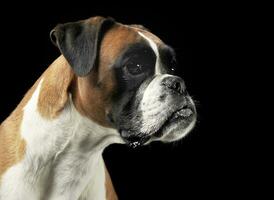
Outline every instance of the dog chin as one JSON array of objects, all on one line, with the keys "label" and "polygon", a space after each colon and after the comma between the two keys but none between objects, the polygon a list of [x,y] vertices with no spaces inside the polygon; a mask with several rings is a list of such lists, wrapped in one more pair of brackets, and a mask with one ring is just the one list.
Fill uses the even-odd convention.
[{"label": "dog chin", "polygon": [[146,145],[154,141],[159,141],[167,143],[168,142],[173,142],[181,139],[188,134],[192,130],[195,125],[196,121],[196,112],[194,107],[190,108],[188,108],[179,110],[173,113],[173,115],[168,119],[166,121],[159,130],[152,135],[146,134],[141,135],[144,137],[139,137],[135,138],[126,144],[130,145],[129,146],[134,148],[138,146],[145,145]]},{"label": "dog chin", "polygon": [[195,125],[196,121],[196,114],[195,107],[190,107],[192,108],[185,108],[175,112],[162,126],[156,133],[152,136],[150,141],[154,141],[171,142],[178,140],[179,140],[185,136],[192,130]]},{"label": "dog chin", "polygon": [[[144,132],[136,130],[137,131],[129,130],[123,130],[123,129],[119,131],[122,138],[128,146],[135,148],[135,147],[144,145],[148,144],[153,141],[172,142],[178,140],[182,138],[190,132],[194,126],[196,122],[196,112],[194,104],[188,104],[176,110],[172,113],[169,116],[166,120],[162,122],[160,127],[155,130],[151,129]],[[161,118],[160,117],[159,122]]]},{"label": "dog chin", "polygon": [[158,139],[156,137],[156,140],[159,140],[163,142],[173,142],[181,139],[187,135],[187,134],[191,132],[191,131],[195,125],[196,121],[196,119],[192,121],[191,121],[186,127],[184,122],[180,123],[177,124],[167,128],[164,128],[163,132],[164,132],[163,136]]}]

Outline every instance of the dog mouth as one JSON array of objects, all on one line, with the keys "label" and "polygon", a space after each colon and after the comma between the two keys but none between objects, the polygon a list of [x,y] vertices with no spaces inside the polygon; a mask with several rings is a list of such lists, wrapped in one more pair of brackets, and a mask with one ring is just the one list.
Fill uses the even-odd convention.
[{"label": "dog mouth", "polygon": [[183,123],[185,127],[186,126],[192,122],[195,111],[194,106],[190,104],[186,105],[184,105],[184,106],[176,110],[172,113],[158,130],[153,135],[154,137],[159,138],[163,136],[167,130],[173,126],[176,126],[176,124]]},{"label": "dog mouth", "polygon": [[185,119],[183,120],[189,119],[189,118],[193,113],[193,109],[189,106],[185,106],[181,108],[172,113],[171,115],[166,121],[163,126],[167,125],[166,124],[167,122],[167,124],[176,122],[176,120]]},{"label": "dog mouth", "polygon": [[187,104],[171,113],[169,116],[159,128],[158,130],[154,131],[154,134],[140,133],[137,134],[128,130],[121,130],[120,133],[121,135],[124,139],[126,143],[129,147],[134,148],[144,145],[149,142],[150,138],[161,138],[171,127],[176,126],[178,125],[176,124],[182,124],[186,127],[191,123],[194,117],[195,111],[195,107],[191,104]]},{"label": "dog mouth", "polygon": [[128,146],[132,148],[135,148],[143,145],[148,141],[149,141],[151,137],[149,135],[140,133],[139,134],[129,133],[131,131],[125,130],[121,130],[120,133],[122,137],[125,141]]}]

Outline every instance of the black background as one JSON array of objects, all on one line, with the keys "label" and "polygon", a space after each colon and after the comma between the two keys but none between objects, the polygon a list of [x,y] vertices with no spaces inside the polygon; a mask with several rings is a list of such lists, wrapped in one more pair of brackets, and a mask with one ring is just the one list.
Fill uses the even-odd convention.
[{"label": "black background", "polygon": [[84,3],[76,1],[72,3],[68,2],[59,5],[50,2],[44,3],[39,2],[21,5],[17,4],[1,6],[1,65],[1,76],[0,121],[4,120],[20,101],[27,90],[48,66],[59,54],[57,48],[52,45],[49,38],[49,32],[56,24],[83,19],[97,15],[110,16],[123,23],[130,24],[142,24],[147,27],[164,41],[175,49],[179,63],[179,75],[184,78],[189,92],[197,102],[198,122],[194,130],[185,138],[181,141],[171,144],[154,143],[150,145],[133,150],[123,145],[112,145],[105,150],[104,157],[118,195],[122,199],[190,199],[188,197],[217,198],[222,199],[229,196],[234,197],[243,191],[243,186],[247,178],[245,170],[240,164],[245,158],[245,154],[237,152],[238,146],[237,138],[241,132],[237,130],[236,123],[237,117],[233,116],[233,124],[231,120],[230,111],[234,109],[231,103],[231,93],[236,91],[233,83],[237,78],[237,73],[233,69],[236,46],[232,46],[238,30],[234,23],[237,10],[233,9],[227,5],[206,4],[190,5],[168,2],[158,3],[148,6],[144,3],[136,2],[118,5],[111,5],[106,2],[101,4],[94,2]]}]

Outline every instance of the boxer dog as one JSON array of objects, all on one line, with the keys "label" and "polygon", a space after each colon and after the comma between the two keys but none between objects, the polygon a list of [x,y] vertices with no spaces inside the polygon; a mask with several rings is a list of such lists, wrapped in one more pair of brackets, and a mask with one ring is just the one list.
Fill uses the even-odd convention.
[{"label": "boxer dog", "polygon": [[52,31],[50,35],[53,42],[59,49],[61,54],[47,69],[27,93],[17,107],[1,125],[0,130],[0,200],[93,200],[117,199],[109,174],[105,167],[102,155],[103,150],[112,143],[124,143],[134,147],[147,144],[153,141],[169,142],[181,139],[193,128],[196,120],[196,113],[194,103],[188,94],[183,80],[174,74],[176,63],[174,50],[165,44],[156,36],[140,25],[123,25],[110,18],[95,17],[85,20],[57,25]]}]

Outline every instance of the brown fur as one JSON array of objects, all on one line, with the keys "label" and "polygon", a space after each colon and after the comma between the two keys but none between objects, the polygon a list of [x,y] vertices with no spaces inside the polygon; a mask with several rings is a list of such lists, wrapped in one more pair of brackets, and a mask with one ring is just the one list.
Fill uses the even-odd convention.
[{"label": "brown fur", "polygon": [[23,159],[25,152],[25,141],[21,138],[20,133],[20,127],[22,119],[22,112],[20,113],[14,114],[7,119],[1,126],[0,131],[0,179],[1,181],[1,177],[8,168],[14,165]]},{"label": "brown fur", "polygon": [[[113,71],[110,67],[124,49],[131,43],[137,42],[140,38],[136,31],[126,26],[119,24],[115,24],[113,28],[107,32],[102,41],[100,51],[99,66],[95,67],[89,75],[85,77],[76,77],[72,71],[71,68],[63,56],[56,59],[31,88],[17,107],[12,113],[0,126],[0,179],[7,169],[19,162],[24,158],[26,146],[26,142],[20,137],[20,128],[23,116],[23,109],[31,97],[41,79],[43,79],[38,101],[38,110],[42,116],[48,119],[52,119],[57,117],[64,107],[68,100],[68,92],[71,90],[74,103],[78,111],[98,123],[106,127],[110,126],[106,119],[106,115],[111,106],[111,98],[117,86]],[[118,199],[114,189],[109,175],[107,169],[105,169],[106,175],[107,200],[113,200]]]},{"label": "brown fur", "polygon": [[15,110],[12,113],[0,126],[0,178],[8,168],[12,166],[21,161],[24,157],[26,146],[25,140],[21,138],[20,131],[21,124],[23,116],[23,109],[27,103],[30,99],[36,88],[41,79],[44,79],[42,84],[38,102],[38,109],[43,117],[50,118],[57,117],[59,113],[64,106],[67,101],[68,95],[67,90],[70,84],[73,74],[65,59],[61,55],[43,74],[26,94]]},{"label": "brown fur", "polygon": [[106,195],[106,199],[109,200],[118,200],[118,198],[112,183],[111,178],[108,171],[106,167],[105,168],[105,177],[106,181],[105,179]]},{"label": "brown fur", "polygon": [[38,110],[43,117],[50,119],[56,118],[65,105],[68,100],[68,93],[72,80],[74,76],[73,72],[71,68],[63,56],[58,57],[52,64],[44,73],[42,77],[44,77],[41,87],[38,102]]},{"label": "brown fur", "polygon": [[24,158],[26,145],[25,141],[21,138],[20,131],[21,124],[23,115],[23,109],[31,97],[36,88],[39,81],[39,79],[26,94],[23,99],[17,107],[5,121],[1,124],[0,129],[0,179],[2,178],[1,177],[8,168],[14,165],[19,162]]},{"label": "brown fur", "polygon": [[112,97],[117,87],[115,78],[113,70],[110,68],[114,62],[125,48],[131,43],[139,42],[138,41],[140,38],[136,31],[128,27],[119,24],[115,24],[113,28],[108,31],[105,35],[102,41],[101,45],[99,61],[99,67],[94,67],[89,75],[85,77],[77,77],[76,85],[73,92],[73,98],[76,108],[84,115],[90,118],[94,121],[104,126],[109,127],[110,125],[108,121],[106,120],[106,116],[112,105],[111,104]]},{"label": "brown fur", "polygon": [[149,31],[149,30],[144,27],[141,26],[143,25],[131,25],[131,28],[135,29],[136,31],[140,32],[150,39],[158,46],[160,46],[164,44],[162,40],[158,37],[150,32]]},{"label": "brown fur", "polygon": [[[9,117],[1,124],[0,129],[0,179],[7,169],[19,162],[24,158],[25,151],[26,145],[25,141],[21,138],[20,133],[20,128],[23,115],[23,109],[31,97],[37,87],[38,83],[43,79],[39,96],[38,105],[38,109],[41,115],[49,119],[56,118],[64,106],[68,99],[68,90],[70,86],[73,79],[73,74],[67,62],[62,55],[53,62],[53,63],[36,82],[33,86],[27,93],[23,99],[17,107]],[[113,200],[118,199],[114,189],[109,175],[107,169],[105,169],[106,177],[106,184],[107,196],[109,200]]]}]

